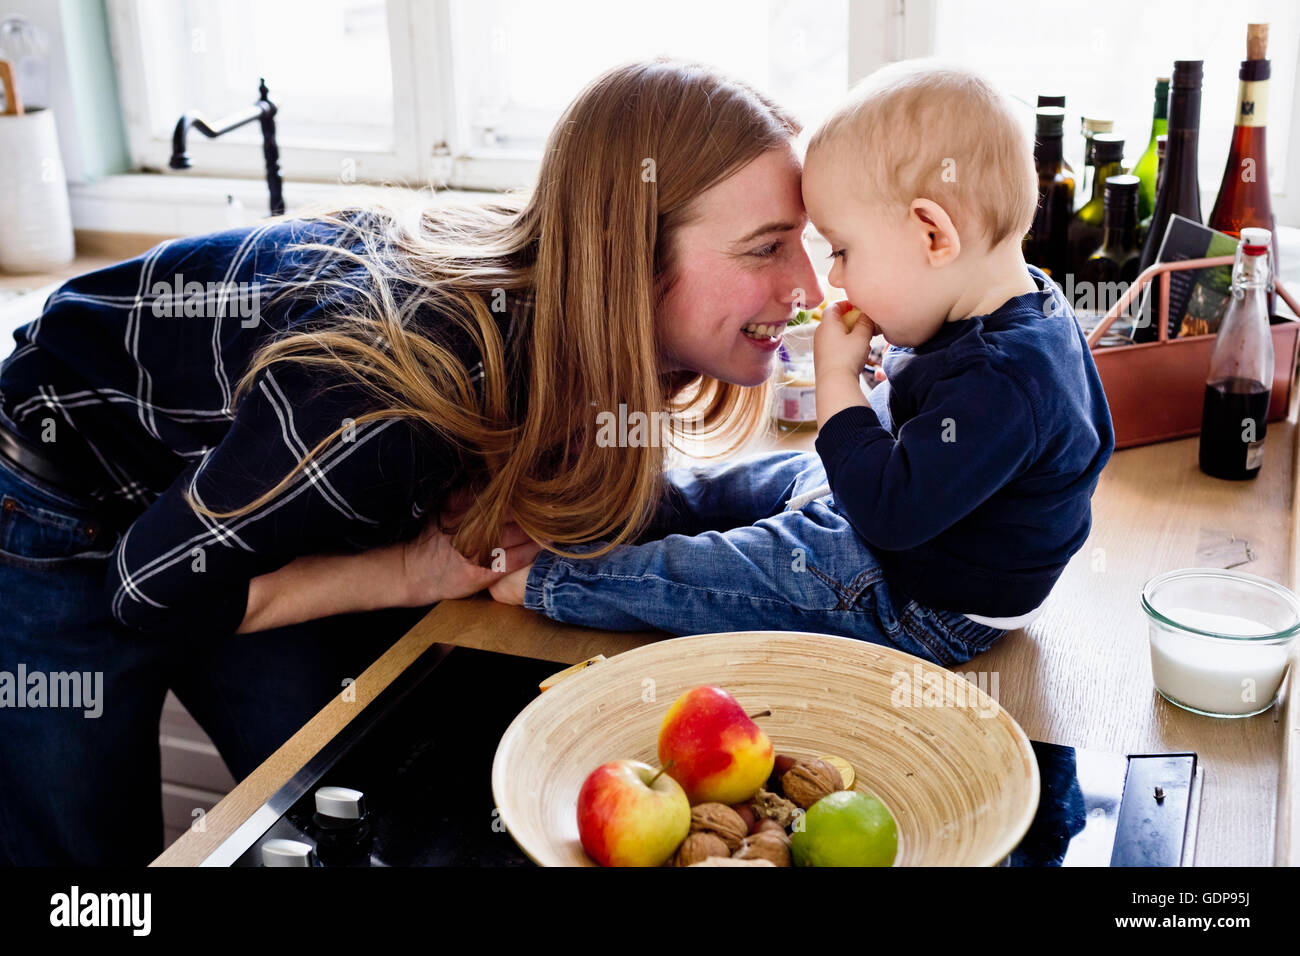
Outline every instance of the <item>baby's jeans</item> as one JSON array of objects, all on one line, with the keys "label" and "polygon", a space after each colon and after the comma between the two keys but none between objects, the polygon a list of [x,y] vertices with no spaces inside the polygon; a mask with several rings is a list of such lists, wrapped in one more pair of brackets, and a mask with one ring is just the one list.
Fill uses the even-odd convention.
[{"label": "baby's jeans", "polygon": [[[526,582],[525,606],[558,621],[615,630],[662,630],[678,635],[748,630],[782,630],[826,633],[887,645],[944,666],[961,664],[988,648],[1007,631],[977,623],[960,613],[923,606],[888,581],[876,556],[855,532],[829,492],[787,509],[787,503],[827,484],[827,476],[817,454],[790,450],[760,454],[722,465],[692,466],[668,470],[669,489],[650,529],[635,544],[622,545],[602,557],[571,559],[544,550],[535,560]],[[597,550],[599,543],[566,547],[577,554]]]}]

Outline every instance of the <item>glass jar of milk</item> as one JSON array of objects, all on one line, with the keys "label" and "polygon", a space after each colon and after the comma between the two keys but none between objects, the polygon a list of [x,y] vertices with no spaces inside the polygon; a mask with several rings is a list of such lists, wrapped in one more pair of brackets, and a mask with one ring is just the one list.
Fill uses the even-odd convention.
[{"label": "glass jar of milk", "polygon": [[1146,582],[1140,599],[1148,620],[1152,674],[1156,688],[1164,698],[1183,708],[1206,716],[1245,717],[1263,712],[1273,705],[1285,676],[1300,625],[1300,602],[1292,591],[1265,578],[1233,570],[1192,567],[1163,573]]}]

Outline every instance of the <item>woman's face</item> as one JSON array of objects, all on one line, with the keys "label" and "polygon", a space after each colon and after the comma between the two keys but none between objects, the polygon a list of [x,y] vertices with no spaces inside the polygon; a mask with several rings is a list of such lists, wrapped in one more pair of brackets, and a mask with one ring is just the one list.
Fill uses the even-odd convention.
[{"label": "woman's face", "polygon": [[[822,301],[822,292],[801,238],[807,222],[801,194],[801,167],[792,146],[769,150],[697,198],[694,221],[679,230],[676,237],[676,282],[662,303],[656,319],[660,335],[662,372],[689,370],[742,386],[758,386],[772,374],[782,331],[798,309],[814,307]],[[768,326],[756,335],[746,334],[745,327]]]}]

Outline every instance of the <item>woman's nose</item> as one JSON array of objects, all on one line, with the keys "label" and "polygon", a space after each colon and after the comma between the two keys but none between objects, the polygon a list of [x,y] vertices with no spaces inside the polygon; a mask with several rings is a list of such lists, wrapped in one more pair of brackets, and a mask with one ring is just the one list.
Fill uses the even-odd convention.
[{"label": "woman's nose", "polygon": [[814,308],[823,301],[823,291],[806,249],[801,248],[794,271],[791,277],[792,283],[791,303],[799,308]]}]

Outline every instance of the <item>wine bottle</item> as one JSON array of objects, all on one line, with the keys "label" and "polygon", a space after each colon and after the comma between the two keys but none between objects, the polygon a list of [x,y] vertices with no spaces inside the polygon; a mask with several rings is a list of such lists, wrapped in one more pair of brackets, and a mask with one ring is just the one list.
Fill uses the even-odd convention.
[{"label": "wine bottle", "polygon": [[1153,115],[1150,138],[1148,144],[1130,172],[1139,177],[1141,183],[1138,200],[1138,220],[1143,221],[1150,217],[1153,212],[1158,170],[1157,137],[1166,133],[1169,86],[1169,77],[1158,77],[1155,86]]},{"label": "wine bottle", "polygon": [[1059,107],[1044,107],[1036,113],[1035,163],[1038,174],[1038,204],[1030,230],[1024,238],[1022,246],[1026,262],[1040,267],[1058,282],[1064,281],[1068,256],[1068,229],[1073,207],[1074,175],[1065,169],[1062,154],[1064,130],[1064,109]]},{"label": "wine bottle", "polygon": [[[1037,104],[1036,109],[1041,109],[1045,107],[1059,108],[1064,111],[1066,104],[1066,96],[1062,93],[1040,93],[1037,97]],[[1074,171],[1072,166],[1068,160],[1063,154],[1062,162],[1064,170],[1072,175]]]},{"label": "wine bottle", "polygon": [[[1245,227],[1256,227],[1269,230],[1272,237],[1272,261],[1270,274],[1276,275],[1279,268],[1277,235],[1268,182],[1265,139],[1270,61],[1266,58],[1267,24],[1248,24],[1247,59],[1240,64],[1238,107],[1231,145],[1221,185],[1207,225],[1214,229],[1238,238]],[[1269,314],[1276,310],[1275,292],[1269,292]]]},{"label": "wine bottle", "polygon": [[1137,237],[1137,198],[1140,187],[1140,179],[1130,174],[1108,176],[1104,182],[1104,231],[1101,243],[1082,264],[1079,271],[1078,300],[1083,305],[1075,305],[1076,314],[1083,314],[1094,310],[1098,319],[1121,297],[1137,276],[1140,253]]},{"label": "wine bottle", "polygon": [[1274,374],[1274,351],[1267,307],[1268,259],[1271,231],[1247,226],[1242,231],[1235,258],[1229,303],[1215,337],[1205,392],[1199,450],[1199,466],[1206,474],[1227,479],[1250,479],[1256,477],[1261,466],[1267,418]]},{"label": "wine bottle", "polygon": [[1124,138],[1112,133],[1097,133],[1091,138],[1092,164],[1095,168],[1094,182],[1091,197],[1076,212],[1069,226],[1069,271],[1078,273],[1082,265],[1099,246],[1103,237],[1105,200],[1104,195],[1106,178],[1121,175],[1124,144]]},{"label": "wine bottle", "polygon": [[[1086,198],[1095,194],[1099,200],[1098,212],[1100,213],[1100,200],[1102,190],[1095,178],[1095,173],[1092,146],[1095,135],[1104,133],[1108,134],[1113,132],[1113,120],[1097,117],[1081,117],[1081,131],[1084,141],[1084,159],[1080,184],[1075,196],[1082,205]],[[1100,224],[1100,215],[1098,215],[1098,224]],[[1104,182],[1104,177],[1100,182]]]},{"label": "wine bottle", "polygon": [[[1162,183],[1167,149],[1167,134],[1159,134],[1157,138],[1157,156],[1155,185],[1157,193]],[[1148,215],[1145,219],[1139,219],[1138,236],[1139,247],[1143,246],[1150,227],[1152,216]]]},{"label": "wine bottle", "polygon": [[[1171,82],[1165,171],[1156,198],[1151,223],[1144,241],[1140,269],[1145,270],[1156,262],[1170,217],[1176,214],[1198,223],[1202,222],[1197,166],[1202,70],[1202,60],[1180,60],[1175,62]],[[1157,326],[1160,304],[1159,281],[1149,283],[1143,297],[1142,313],[1134,329],[1134,341],[1152,341],[1158,338]],[[1176,335],[1179,317],[1169,316],[1169,337]]]}]

